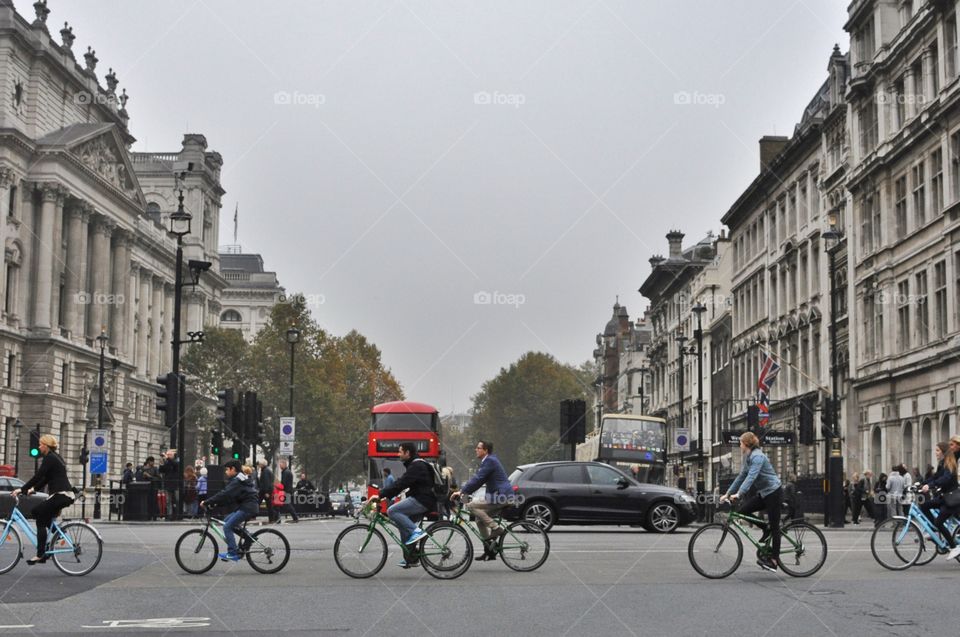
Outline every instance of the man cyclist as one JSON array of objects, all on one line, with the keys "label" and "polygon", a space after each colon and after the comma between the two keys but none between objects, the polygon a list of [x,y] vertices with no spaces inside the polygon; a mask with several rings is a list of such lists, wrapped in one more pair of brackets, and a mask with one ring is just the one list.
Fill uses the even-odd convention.
[{"label": "man cyclist", "polygon": [[252,479],[243,470],[239,460],[230,460],[224,464],[224,472],[229,481],[221,491],[201,502],[200,507],[223,505],[228,506],[233,505],[236,509],[224,519],[223,529],[228,551],[217,556],[224,561],[239,561],[242,557],[237,548],[234,532],[240,529],[244,522],[255,517],[259,508],[259,495]]},{"label": "man cyclist", "polygon": [[771,553],[769,557],[762,557],[756,562],[763,570],[776,571],[778,567],[781,541],[780,522],[783,491],[780,480],[767,457],[760,449],[760,441],[754,433],[746,432],[740,436],[740,448],[743,454],[743,461],[741,471],[725,495],[721,497],[721,501],[743,498],[739,511],[744,515],[765,509],[767,513],[768,523],[764,530],[761,542],[772,536]]},{"label": "man cyclist", "polygon": [[[420,517],[428,511],[435,511],[437,507],[437,500],[434,490],[434,468],[426,461],[419,457],[414,443],[404,442],[399,445],[398,457],[406,468],[403,476],[390,485],[381,488],[379,496],[370,497],[373,502],[380,498],[390,501],[404,491],[408,491],[406,498],[388,508],[387,515],[399,529],[401,540],[407,546],[413,546],[426,535],[411,518]],[[404,559],[400,562],[400,566],[406,568],[414,566],[418,563],[418,558],[405,555]]]},{"label": "man cyclist", "polygon": [[472,494],[481,486],[486,486],[485,502],[476,501],[468,503],[467,507],[476,517],[479,532],[484,542],[484,553],[475,559],[479,561],[488,561],[496,558],[494,542],[504,532],[491,517],[513,503],[513,490],[502,464],[493,453],[493,445],[485,441],[479,441],[475,449],[480,465],[477,473],[458,490],[451,494],[451,500],[463,494]]}]

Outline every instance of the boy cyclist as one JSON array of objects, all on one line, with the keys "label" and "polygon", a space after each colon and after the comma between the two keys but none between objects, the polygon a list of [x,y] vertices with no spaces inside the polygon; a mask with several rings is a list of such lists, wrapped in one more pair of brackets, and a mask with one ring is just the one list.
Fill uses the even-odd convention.
[{"label": "boy cyclist", "polygon": [[244,522],[255,517],[259,508],[259,495],[252,479],[242,471],[242,464],[237,460],[231,460],[224,464],[225,476],[230,480],[223,490],[201,502],[200,507],[215,506],[229,506],[235,509],[224,519],[224,536],[228,550],[217,557],[224,561],[239,561],[242,557],[237,548],[234,532],[240,528]]}]

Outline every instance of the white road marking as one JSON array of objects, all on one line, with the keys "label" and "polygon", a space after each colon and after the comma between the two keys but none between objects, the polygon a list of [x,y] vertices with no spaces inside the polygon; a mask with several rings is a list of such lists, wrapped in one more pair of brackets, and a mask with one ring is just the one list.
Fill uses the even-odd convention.
[{"label": "white road marking", "polygon": [[101,626],[82,626],[82,628],[94,629],[113,628],[159,628],[164,629],[210,627],[209,618],[204,617],[188,618],[163,618],[132,620],[104,620]]}]

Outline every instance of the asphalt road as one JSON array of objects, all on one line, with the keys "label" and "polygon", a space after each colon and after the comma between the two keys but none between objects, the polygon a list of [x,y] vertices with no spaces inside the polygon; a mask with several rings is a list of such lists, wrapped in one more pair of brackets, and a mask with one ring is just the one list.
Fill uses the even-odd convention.
[{"label": "asphalt road", "polygon": [[551,533],[552,550],[548,562],[535,573],[514,573],[499,562],[477,563],[458,581],[438,581],[420,569],[400,570],[395,553],[379,576],[358,581],[341,574],[332,559],[332,543],[347,521],[309,521],[280,527],[295,549],[287,568],[278,575],[258,575],[246,563],[218,564],[207,575],[190,576],[180,570],[172,554],[176,538],[189,527],[181,525],[100,525],[106,546],[103,562],[90,576],[66,578],[51,564],[29,567],[22,563],[0,578],[0,634],[142,634],[307,635],[612,635],[883,635],[957,634],[960,622],[953,612],[960,564],[939,558],[931,564],[899,573],[884,570],[874,562],[869,549],[869,529],[826,532],[830,554],[821,572],[805,580],[761,571],[748,554],[738,572],[723,581],[705,580],[690,567],[686,552],[690,529],[663,536],[620,527],[561,527]]}]

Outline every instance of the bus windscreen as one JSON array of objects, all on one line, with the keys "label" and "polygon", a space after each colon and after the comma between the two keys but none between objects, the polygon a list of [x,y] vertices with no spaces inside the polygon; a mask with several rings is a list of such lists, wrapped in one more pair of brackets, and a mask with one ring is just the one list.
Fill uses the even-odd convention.
[{"label": "bus windscreen", "polygon": [[436,414],[418,413],[379,413],[374,415],[372,431],[415,431],[436,432]]}]

